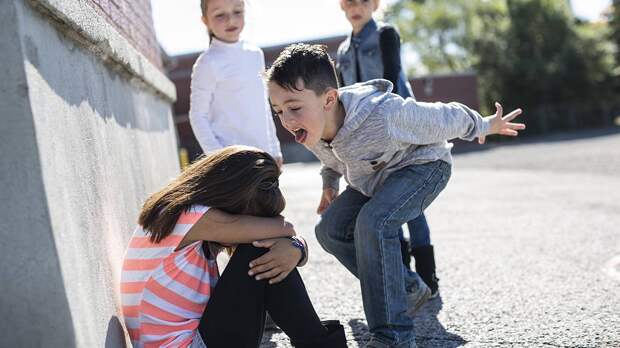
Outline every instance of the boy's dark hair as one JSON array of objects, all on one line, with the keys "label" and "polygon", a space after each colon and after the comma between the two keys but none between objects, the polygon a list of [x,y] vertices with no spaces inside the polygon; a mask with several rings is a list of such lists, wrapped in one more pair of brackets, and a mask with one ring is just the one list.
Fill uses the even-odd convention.
[{"label": "boy's dark hair", "polygon": [[303,82],[304,88],[314,91],[317,95],[321,95],[330,88],[338,88],[339,86],[334,64],[328,53],[325,45],[292,44],[288,46],[283,50],[270,68],[266,71],[266,79],[268,83],[273,82],[282,87],[290,91],[300,91],[297,85],[300,78]]},{"label": "boy's dark hair", "polygon": [[138,221],[153,242],[158,243],[172,232],[181,214],[195,204],[216,208],[232,214],[241,214],[268,217],[278,216],[284,208],[285,200],[278,186],[280,171],[276,162],[271,155],[258,149],[244,146],[229,146],[202,158],[191,165],[176,179],[163,189],[149,197],[144,204]]}]

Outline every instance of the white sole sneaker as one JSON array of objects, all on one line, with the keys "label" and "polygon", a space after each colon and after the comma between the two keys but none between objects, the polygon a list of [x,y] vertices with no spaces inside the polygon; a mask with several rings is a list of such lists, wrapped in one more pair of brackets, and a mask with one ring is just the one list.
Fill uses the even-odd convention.
[{"label": "white sole sneaker", "polygon": [[421,281],[418,288],[414,292],[408,293],[407,299],[408,305],[407,315],[412,316],[417,312],[422,305],[428,301],[431,297],[431,291],[429,287]]}]

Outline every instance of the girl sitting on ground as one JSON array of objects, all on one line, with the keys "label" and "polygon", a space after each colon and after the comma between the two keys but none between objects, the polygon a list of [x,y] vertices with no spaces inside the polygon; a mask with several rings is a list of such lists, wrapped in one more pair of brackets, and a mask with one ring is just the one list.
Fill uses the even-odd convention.
[{"label": "girl sitting on ground", "polygon": [[[147,199],[139,216],[139,224],[130,240],[123,264],[121,287],[124,320],[134,347],[256,347],[260,345],[266,311],[290,338],[294,347],[346,347],[343,327],[336,321],[321,323],[311,303],[296,267],[305,263],[308,255],[305,241],[296,236],[292,225],[279,216],[286,204],[278,186],[279,168],[273,157],[266,152],[246,146],[231,146],[217,151],[195,162],[170,184]],[[234,250],[227,266],[220,277],[215,257],[225,247]]]}]

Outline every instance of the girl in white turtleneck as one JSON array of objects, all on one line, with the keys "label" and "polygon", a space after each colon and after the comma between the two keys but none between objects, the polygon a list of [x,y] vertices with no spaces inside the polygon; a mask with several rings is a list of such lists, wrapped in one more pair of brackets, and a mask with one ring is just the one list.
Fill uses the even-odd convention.
[{"label": "girl in white turtleneck", "polygon": [[244,26],[244,0],[201,0],[202,19],[208,30],[211,41],[209,48],[199,56],[194,66],[191,81],[190,109],[189,116],[194,134],[205,153],[213,151],[229,145],[247,145],[257,147],[269,153],[277,160],[278,164],[282,165],[282,156],[264,83],[261,75],[265,68],[264,56],[261,49],[239,39]]}]

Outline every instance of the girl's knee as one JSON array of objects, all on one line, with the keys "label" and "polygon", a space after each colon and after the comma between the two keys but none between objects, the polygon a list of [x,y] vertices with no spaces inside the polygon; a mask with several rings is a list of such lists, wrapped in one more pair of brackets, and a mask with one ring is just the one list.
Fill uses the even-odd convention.
[{"label": "girl's knee", "polygon": [[241,244],[237,245],[233,254],[230,261],[240,259],[250,261],[255,259],[261,256],[266,253],[270,249],[256,247],[251,244]]}]

